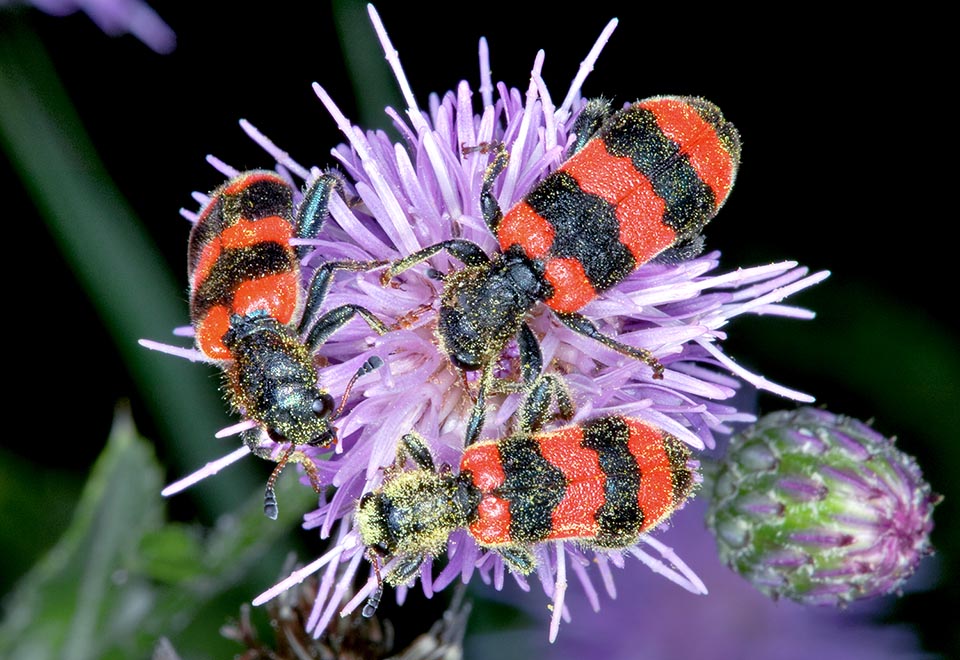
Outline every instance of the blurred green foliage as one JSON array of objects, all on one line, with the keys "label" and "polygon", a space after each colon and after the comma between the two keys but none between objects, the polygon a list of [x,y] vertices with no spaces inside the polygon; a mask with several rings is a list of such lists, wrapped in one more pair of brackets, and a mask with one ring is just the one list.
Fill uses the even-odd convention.
[{"label": "blurred green foliage", "polygon": [[297,487],[292,479],[281,482],[282,514],[277,522],[264,519],[260,494],[251,497],[232,515],[221,517],[212,529],[165,521],[165,505],[160,496],[164,473],[149,442],[137,434],[127,409],[119,410],[110,438],[83,488],[68,530],[7,595],[7,614],[0,628],[0,657],[24,660],[58,658],[65,660],[147,658],[161,636],[169,637],[183,657],[228,657],[240,650],[234,643],[214,634],[220,623],[238,615],[239,605],[280,577],[276,568],[283,565],[285,542],[311,498],[308,490]]}]

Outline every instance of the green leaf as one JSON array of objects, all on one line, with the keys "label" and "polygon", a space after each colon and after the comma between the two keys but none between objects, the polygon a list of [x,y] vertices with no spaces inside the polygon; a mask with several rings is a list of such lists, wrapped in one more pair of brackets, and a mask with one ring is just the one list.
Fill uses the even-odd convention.
[{"label": "green leaf", "polygon": [[219,627],[229,618],[236,616],[241,602],[247,602],[281,578],[283,560],[290,552],[294,529],[316,498],[290,474],[279,482],[280,518],[273,522],[262,514],[262,491],[256,491],[237,507],[237,513],[221,517],[212,531],[164,522],[164,505],[160,494],[163,472],[154,455],[152,445],[137,434],[127,410],[118,412],[111,435],[81,494],[72,522],[54,547],[27,573],[6,600],[5,618],[0,625],[0,657],[24,660],[55,658],[68,660],[146,658],[161,636],[170,637],[179,650],[193,650],[212,657],[228,657],[239,650],[234,643],[219,637]]},{"label": "green leaf", "polygon": [[235,643],[219,637],[219,628],[228,619],[236,619],[241,603],[248,602],[286,576],[283,568],[285,560],[294,551],[297,528],[302,520],[302,514],[316,505],[316,495],[290,474],[276,483],[280,510],[278,520],[270,520],[263,515],[263,492],[256,491],[232,513],[220,517],[215,526],[204,539],[196,578],[167,586],[146,624],[149,639],[155,640],[162,636],[169,637],[176,649],[186,657],[192,652],[210,657],[230,657],[241,650]]},{"label": "green leaf", "polygon": [[144,537],[140,547],[140,570],[159,582],[177,584],[202,576],[202,540],[196,529],[187,525],[170,524],[162,529],[151,532]]},{"label": "green leaf", "polygon": [[128,636],[153,606],[154,594],[146,579],[133,570],[138,546],[144,534],[162,525],[162,508],[159,496],[162,474],[148,443],[136,435],[129,413],[123,410],[117,417],[106,448],[97,462],[80,498],[72,523],[55,547],[28,573],[8,600],[7,616],[0,629],[0,656],[19,659],[46,658],[80,659],[101,657],[112,640]]},{"label": "green leaf", "polygon": [[0,450],[0,509],[3,513],[3,523],[0,527],[0,546],[3,550],[3,563],[0,567],[0,583],[6,588],[27,571],[35,560],[50,549],[69,524],[83,485],[82,479],[73,472],[45,467],[41,470],[36,463],[23,459],[11,451]]}]

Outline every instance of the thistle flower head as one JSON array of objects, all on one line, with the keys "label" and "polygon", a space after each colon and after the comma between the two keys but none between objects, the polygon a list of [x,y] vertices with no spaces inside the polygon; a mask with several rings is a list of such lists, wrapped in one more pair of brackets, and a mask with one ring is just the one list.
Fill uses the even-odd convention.
[{"label": "thistle flower head", "polygon": [[733,439],[716,480],[708,521],[717,539],[722,559],[759,589],[772,597],[784,596],[806,604],[839,605],[897,591],[916,568],[922,557],[933,552],[929,541],[934,507],[939,500],[924,480],[914,459],[867,425],[853,419],[808,407],[769,414]]},{"label": "thistle flower head", "polygon": [[[481,187],[491,156],[486,150],[463,148],[502,142],[511,157],[493,190],[502,208],[507,209],[563,161],[578,113],[584,105],[580,87],[617,22],[611,22],[585,60],[561,104],[556,105],[541,77],[544,53],[537,54],[526,91],[492,83],[487,43],[481,40],[479,100],[466,80],[444,95],[430,95],[427,109],[419,107],[380,19],[371,7],[371,17],[407,103],[406,111],[386,110],[404,140],[395,145],[384,132],[364,131],[353,125],[322,86],[314,89],[348,140],[331,152],[344,174],[344,198],[331,200],[331,220],[315,244],[314,260],[396,260],[443,240],[459,238],[475,242],[490,255],[499,250],[480,209]],[[742,314],[758,313],[810,319],[810,312],[780,304],[784,298],[824,279],[828,273],[810,274],[792,261],[720,273],[718,252],[677,263],[647,263],[582,311],[618,341],[649,349],[666,368],[662,381],[654,378],[649,367],[567,329],[541,304],[526,317],[540,344],[546,371],[564,377],[577,408],[574,423],[604,414],[622,414],[642,418],[698,449],[714,446],[714,433],[729,434],[732,423],[754,419],[729,403],[743,382],[806,402],[810,397],[770,382],[740,367],[719,349],[727,322]],[[395,330],[378,338],[364,324],[350,324],[329,339],[320,352],[331,366],[321,370],[321,381],[336,392],[364,360],[378,354],[386,366],[356,383],[354,399],[340,423],[337,454],[317,463],[320,482],[337,487],[304,522],[332,543],[326,554],[254,600],[261,604],[320,569],[324,571],[308,626],[319,634],[334,615],[352,612],[378,585],[374,572],[344,607],[343,601],[364,561],[364,549],[353,516],[361,496],[378,488],[395,458],[400,438],[413,430],[422,435],[436,464],[458,465],[477,384],[454,367],[436,340],[437,309],[443,285],[436,277],[464,267],[442,252],[385,288],[374,272],[338,277],[326,304],[359,304],[385,319],[393,319]],[[614,596],[611,566],[623,567],[627,556],[636,558],[693,593],[707,593],[702,582],[668,546],[648,534],[626,552],[589,549],[558,541],[535,546],[536,580],[553,601],[552,640],[562,619],[570,616],[563,604],[568,570],[576,576],[595,608],[599,608],[595,578]],[[466,529],[458,529],[446,539],[446,556],[429,556],[418,573],[421,587],[428,596],[457,580],[468,581],[476,574],[486,583],[501,588],[507,575],[529,590],[527,578],[507,571],[501,557],[481,551]],[[502,438],[512,434],[521,393],[491,396],[483,437]],[[306,178],[315,176],[246,123],[243,127],[275,157],[280,171]],[[518,379],[516,346],[509,344],[499,359],[497,377]],[[397,588],[400,601],[408,587]]]}]

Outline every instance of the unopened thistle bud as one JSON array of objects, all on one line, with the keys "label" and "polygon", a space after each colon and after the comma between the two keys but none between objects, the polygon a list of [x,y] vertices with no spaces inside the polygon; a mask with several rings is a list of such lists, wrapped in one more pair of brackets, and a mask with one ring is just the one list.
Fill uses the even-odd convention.
[{"label": "unopened thistle bud", "polygon": [[916,568],[922,557],[933,552],[929,540],[933,509],[942,497],[933,493],[913,458],[895,447],[894,442],[857,420],[810,408],[781,412],[768,415],[732,439],[727,456],[718,472],[707,522],[717,538],[722,560],[773,599],[784,596],[807,605],[843,605],[854,600],[889,594],[899,589]]}]

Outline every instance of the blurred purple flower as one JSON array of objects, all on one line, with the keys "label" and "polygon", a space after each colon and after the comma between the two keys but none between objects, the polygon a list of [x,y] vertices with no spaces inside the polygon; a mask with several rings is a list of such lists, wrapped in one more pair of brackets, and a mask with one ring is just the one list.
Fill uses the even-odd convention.
[{"label": "blurred purple flower", "polygon": [[[133,35],[157,53],[164,54],[172,52],[176,45],[176,36],[174,32],[147,3],[137,0],[30,0],[24,4],[30,4],[51,15],[64,16],[83,10],[107,35],[116,36],[128,33]],[[0,5],[6,4],[7,0],[0,0]]]},{"label": "blurred purple flower", "polygon": [[[703,523],[707,502],[697,499],[672,518],[670,541],[684,549],[684,554],[710,588],[711,597],[699,598],[640,571],[625,571],[617,583],[618,598],[605,605],[602,612],[581,593],[571,593],[567,604],[583,625],[569,627],[557,643],[549,646],[545,639],[510,629],[468,636],[465,657],[496,657],[500,660],[523,660],[530,658],[561,660],[597,657],[607,660],[671,660],[677,658],[735,658],[739,660],[842,660],[848,658],[868,658],[878,660],[931,657],[921,650],[916,636],[908,626],[875,624],[890,601],[881,600],[852,605],[842,612],[808,607],[786,600],[773,602],[720,562],[715,541]],[[528,612],[538,622],[549,618],[542,607],[532,607],[528,596],[510,588],[499,597]]]},{"label": "blurred purple flower", "polygon": [[[337,197],[311,260],[394,260],[452,236],[473,241],[492,254],[497,248],[479,209],[481,181],[490,156],[476,151],[465,154],[462,147],[503,141],[512,156],[494,191],[504,209],[563,161],[574,119],[583,105],[581,86],[617,22],[611,21],[583,63],[562,103],[555,105],[541,77],[543,51],[536,56],[527,93],[492,82],[486,41],[480,43],[480,114],[475,113],[470,86],[462,81],[455,92],[430,96],[428,111],[420,110],[377,13],[369,12],[408,106],[404,114],[387,108],[404,141],[395,145],[383,131],[365,132],[352,125],[321,86],[314,89],[349,141],[332,152],[345,173],[345,199]],[[575,421],[617,412],[649,420],[696,448],[714,447],[714,433],[730,434],[730,424],[755,419],[729,403],[742,382],[804,402],[812,399],[746,371],[718,349],[727,322],[742,314],[768,314],[811,319],[811,312],[779,304],[781,300],[828,277],[788,262],[718,273],[719,254],[715,252],[678,264],[649,263],[583,310],[619,340],[652,350],[666,368],[664,380],[653,380],[650,368],[563,328],[543,305],[528,320],[539,338],[548,371],[564,375],[578,407]],[[378,338],[364,323],[350,324],[326,342],[321,353],[330,365],[320,373],[325,387],[339,392],[364,360],[375,354],[385,361],[377,376],[363,377],[354,390],[361,400],[350,407],[340,427],[337,453],[318,463],[321,481],[337,489],[306,517],[305,528],[315,528],[332,543],[327,553],[253,601],[263,603],[322,568],[317,602],[307,626],[319,634],[334,615],[353,611],[377,585],[373,575],[353,594],[354,577],[364,561],[364,549],[351,517],[360,496],[378,486],[403,434],[415,430],[425,437],[436,462],[456,465],[460,460],[473,389],[438,348],[434,333],[440,285],[422,268],[414,268],[388,288],[378,282],[379,273],[339,274],[326,304],[360,303],[384,319],[396,319],[398,329]],[[704,584],[669,547],[647,535],[626,553],[593,551],[560,542],[537,548],[537,580],[553,603],[550,639],[570,613],[564,603],[568,573],[575,576],[592,603],[599,608],[595,579],[613,596],[612,566],[622,567],[629,554],[693,593],[706,593]],[[500,590],[508,573],[499,557],[482,553],[464,529],[451,535],[443,568],[435,576],[429,560],[421,572],[421,587],[428,596],[459,579],[467,583],[474,574]],[[487,437],[506,437],[520,396],[494,396],[484,431]],[[245,121],[243,128],[277,160],[279,172],[309,180],[318,172],[302,167]],[[460,267],[455,260],[439,254],[430,264],[442,273]],[[517,366],[506,351],[502,376],[515,377]],[[212,464],[189,480],[215,472],[222,464]],[[213,161],[227,177],[237,173],[232,167]],[[530,589],[523,576],[511,575],[523,589]],[[223,461],[223,465],[244,454],[242,448]],[[402,601],[407,588],[396,590]]]}]

